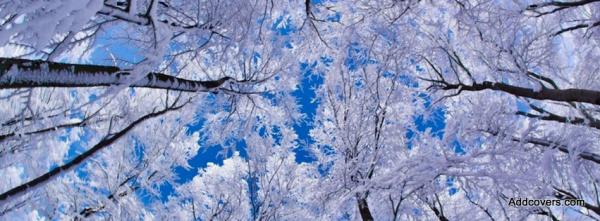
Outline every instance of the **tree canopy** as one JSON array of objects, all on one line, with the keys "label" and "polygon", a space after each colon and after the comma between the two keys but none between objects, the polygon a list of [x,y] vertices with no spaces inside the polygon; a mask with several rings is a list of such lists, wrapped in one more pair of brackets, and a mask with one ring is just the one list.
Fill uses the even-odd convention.
[{"label": "tree canopy", "polygon": [[303,1],[235,0],[0,0],[0,178],[0,220],[441,220],[600,220],[600,32],[600,0],[523,0],[507,1],[465,0],[307,0]]}]

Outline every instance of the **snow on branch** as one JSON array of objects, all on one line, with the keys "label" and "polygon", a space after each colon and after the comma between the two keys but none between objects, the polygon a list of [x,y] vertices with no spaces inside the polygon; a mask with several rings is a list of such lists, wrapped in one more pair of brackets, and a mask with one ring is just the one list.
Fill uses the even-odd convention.
[{"label": "snow on branch", "polygon": [[[114,66],[86,65],[80,64],[70,64],[36,60],[32,60],[8,58],[0,58],[0,89],[28,88],[41,87],[96,87],[120,85],[126,84],[126,79],[131,73]],[[149,73],[142,79],[129,85],[131,87],[151,88],[190,92],[208,91],[216,88],[232,78],[228,77],[224,77],[217,80],[197,81],[184,79],[160,73]]]},{"label": "snow on branch", "polygon": [[13,188],[1,194],[0,195],[0,204],[5,203],[8,199],[20,196],[44,184],[62,174],[70,171],[85,161],[92,157],[98,152],[118,141],[122,137],[126,135],[130,131],[140,124],[150,119],[155,118],[171,111],[180,109],[190,102],[189,101],[182,104],[177,105],[177,99],[172,105],[160,111],[152,112],[141,117],[131,123],[123,129],[115,133],[110,133],[106,136],[90,149],[77,156],[70,161],[60,166],[55,168],[44,174],[34,179]]}]

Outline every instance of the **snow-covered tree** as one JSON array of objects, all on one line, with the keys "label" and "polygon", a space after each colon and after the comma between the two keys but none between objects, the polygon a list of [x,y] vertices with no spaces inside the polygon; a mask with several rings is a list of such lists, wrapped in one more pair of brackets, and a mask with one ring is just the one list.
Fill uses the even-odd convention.
[{"label": "snow-covered tree", "polygon": [[[459,0],[437,1],[408,0],[280,1],[258,0],[30,0],[14,1],[0,0],[0,177],[0,220],[365,220],[600,220],[600,141],[600,92],[598,36],[600,0],[519,0],[511,1]],[[509,203],[516,198],[584,200],[581,206],[513,206]],[[205,168],[192,167],[188,161],[208,148],[222,148],[222,162],[209,162]],[[176,170],[198,171],[188,182],[182,182]],[[306,91],[305,87],[313,77],[323,80]],[[312,105],[301,107],[298,99],[312,98]],[[311,155],[306,160],[296,153]]]},{"label": "snow-covered tree", "polygon": [[[588,61],[594,60],[597,53],[594,12],[600,7],[595,1],[485,2],[456,1],[439,5],[446,17],[441,19],[427,18],[423,29],[429,44],[423,45],[422,62],[428,73],[421,76],[428,90],[434,92],[436,102],[447,109],[445,141],[449,144],[457,142],[466,153],[462,158],[471,158],[480,154],[487,154],[479,163],[492,164],[496,169],[485,172],[485,166],[467,177],[458,176],[455,182],[466,189],[467,195],[477,196],[479,207],[486,210],[487,215],[496,219],[546,216],[552,219],[568,219],[578,216],[569,213],[579,213],[586,218],[597,219],[599,215],[598,175],[598,108],[600,96],[600,84],[596,75],[597,63]],[[587,203],[582,207],[505,208],[509,198],[524,196],[534,198],[583,199]],[[473,170],[477,164],[467,164]],[[502,210],[507,211],[502,214],[493,212]],[[489,179],[484,182],[475,179]]]},{"label": "snow-covered tree", "polygon": [[[298,65],[290,51],[301,51],[295,44],[300,41],[287,36],[280,36],[273,26],[276,20],[289,14],[286,10],[296,7],[294,3],[275,4],[269,1],[106,1],[4,1],[0,3],[2,22],[2,54],[0,75],[2,99],[0,147],[1,174],[10,175],[0,189],[0,212],[5,215],[36,210],[38,215],[49,218],[58,216],[81,218],[92,216],[121,219],[154,216],[140,196],[158,197],[160,184],[175,181],[174,167],[187,166],[187,160],[196,154],[200,137],[187,135],[187,124],[205,119],[205,127],[215,129],[214,133],[201,134],[208,143],[216,143],[238,135],[240,131],[260,125],[290,125],[289,119],[297,118],[296,108],[289,94],[296,86],[296,74],[291,71]],[[272,104],[273,99],[281,100],[275,108]],[[267,119],[262,121],[245,120],[253,118]],[[265,93],[275,94],[266,98]],[[217,132],[217,128],[228,129]]]}]

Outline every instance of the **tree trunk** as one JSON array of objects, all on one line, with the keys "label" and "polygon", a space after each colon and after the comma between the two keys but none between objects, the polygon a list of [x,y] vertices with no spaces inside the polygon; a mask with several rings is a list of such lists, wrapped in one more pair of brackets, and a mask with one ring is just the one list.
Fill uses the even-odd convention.
[{"label": "tree trunk", "polygon": [[357,200],[358,205],[360,214],[363,221],[372,221],[374,220],[370,211],[366,197],[365,198],[359,197]]},{"label": "tree trunk", "polygon": [[447,90],[472,91],[480,91],[487,90],[502,91],[517,96],[525,97],[540,100],[548,100],[568,102],[579,102],[600,105],[600,91],[589,90],[585,89],[557,89],[543,88],[538,91],[528,88],[510,85],[503,83],[486,81],[481,83],[476,83],[472,85],[458,84],[445,84],[441,89]]},{"label": "tree trunk", "polygon": [[[112,86],[126,84],[126,79],[131,73],[114,66],[86,65],[82,64],[72,64],[35,60],[7,58],[0,58],[0,89],[28,88],[39,87],[91,87]],[[149,73],[143,78],[135,82],[128,84],[129,87],[136,87],[166,89],[191,92],[206,91],[220,86],[232,78],[226,77],[211,81],[197,81],[184,79],[160,73]]]},{"label": "tree trunk", "polygon": [[436,216],[437,218],[438,216],[439,221],[450,221],[434,206],[430,207]]}]

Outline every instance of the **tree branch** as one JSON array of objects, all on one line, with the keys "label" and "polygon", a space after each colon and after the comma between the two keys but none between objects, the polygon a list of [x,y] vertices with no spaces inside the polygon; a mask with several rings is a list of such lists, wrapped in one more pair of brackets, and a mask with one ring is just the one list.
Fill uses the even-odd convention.
[{"label": "tree branch", "polygon": [[[559,189],[561,188],[554,187],[555,191],[554,195],[555,195],[556,198],[562,199],[577,200],[582,200],[573,194],[565,190]],[[596,206],[592,205],[587,202],[584,201],[584,205],[583,207],[597,214],[598,215],[600,215],[600,206]]]},{"label": "tree branch", "polygon": [[170,111],[177,110],[181,108],[187,104],[187,102],[179,106],[171,106],[171,107],[157,112],[153,112],[142,117],[133,122],[119,132],[107,136],[98,143],[88,150],[79,155],[67,163],[55,168],[44,174],[36,178],[0,194],[0,202],[5,201],[11,197],[22,195],[30,189],[43,185],[56,177],[62,173],[68,172],[76,167],[86,160],[90,158],[98,152],[111,145],[117,141],[117,140],[125,135],[136,126],[149,119],[157,117]]},{"label": "tree branch", "polygon": [[[570,153],[569,148],[565,145],[550,141],[532,137],[530,138],[524,138],[512,137],[511,140],[516,142],[523,143],[527,143],[541,146],[546,147],[555,148],[564,153],[568,154]],[[576,156],[582,159],[590,161],[595,163],[600,164],[600,155],[590,152],[582,151]],[[499,136],[498,132],[487,130],[482,130],[482,132],[489,134],[493,136]]]},{"label": "tree branch", "polygon": [[[46,61],[9,58],[0,58],[0,89],[30,88],[37,87],[90,87],[113,86],[125,84],[125,79],[131,73],[116,66],[108,66],[77,64],[62,63]],[[188,80],[160,73],[149,73],[143,78],[136,82],[129,85],[129,87],[135,87],[165,89],[190,92],[207,91],[218,87],[232,78],[226,77],[216,80],[202,81]]]},{"label": "tree branch", "polygon": [[562,116],[546,111],[542,109],[539,109],[542,114],[543,115],[534,114],[521,111],[517,111],[516,114],[519,115],[527,117],[532,118],[549,121],[553,121],[563,123],[577,125],[582,125],[597,129],[600,129],[600,121],[593,119],[587,123],[586,119],[581,118],[577,117],[566,117]]},{"label": "tree branch", "polygon": [[528,88],[510,85],[505,83],[485,81],[481,83],[473,83],[472,85],[460,84],[452,84],[447,82],[439,81],[434,83],[439,89],[446,90],[453,90],[458,89],[464,91],[481,91],[486,90],[501,91],[512,95],[540,100],[549,100],[565,102],[579,102],[600,105],[600,91],[597,91],[585,89],[558,89],[542,88],[538,91]]}]

